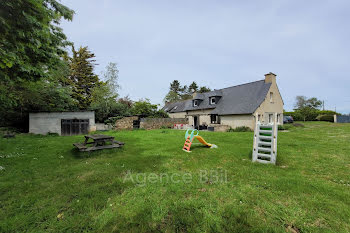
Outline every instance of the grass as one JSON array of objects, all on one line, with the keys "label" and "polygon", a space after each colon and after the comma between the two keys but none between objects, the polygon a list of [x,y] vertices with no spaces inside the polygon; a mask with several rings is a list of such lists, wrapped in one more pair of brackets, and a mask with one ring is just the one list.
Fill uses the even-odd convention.
[{"label": "grass", "polygon": [[[72,143],[82,141],[82,136],[63,137],[55,136],[38,136],[26,134],[17,135],[14,139],[0,139],[0,168],[0,232],[79,232],[83,231],[102,232],[250,232],[350,232],[350,124],[337,124],[321,122],[309,122],[303,127],[291,127],[287,132],[279,131],[277,166],[251,163],[253,132],[222,133],[218,132],[199,132],[206,141],[217,145],[218,149],[209,149],[197,144],[192,145],[192,154],[181,151],[184,141],[184,131],[168,130],[109,131],[104,133],[126,143],[122,149],[107,150],[90,153],[80,153],[73,150]],[[188,180],[181,180],[177,183],[156,180],[156,175],[174,175],[178,177],[187,176]],[[206,171],[208,179],[200,178]]]}]

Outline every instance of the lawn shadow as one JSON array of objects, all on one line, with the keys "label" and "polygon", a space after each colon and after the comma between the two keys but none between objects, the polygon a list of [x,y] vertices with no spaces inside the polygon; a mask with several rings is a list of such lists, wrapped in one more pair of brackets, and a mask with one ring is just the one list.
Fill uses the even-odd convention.
[{"label": "lawn shadow", "polygon": [[118,148],[106,149],[105,149],[93,151],[79,151],[79,149],[77,148],[72,148],[71,151],[70,150],[72,156],[77,159],[82,159],[91,158],[99,156],[103,154],[114,154],[119,152],[120,154],[123,150],[124,152],[123,147]]}]

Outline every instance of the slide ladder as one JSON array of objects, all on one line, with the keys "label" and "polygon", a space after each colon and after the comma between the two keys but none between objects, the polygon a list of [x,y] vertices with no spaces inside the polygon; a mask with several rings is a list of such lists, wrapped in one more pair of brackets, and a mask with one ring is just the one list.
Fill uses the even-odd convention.
[{"label": "slide ladder", "polygon": [[257,162],[269,164],[276,164],[277,150],[277,140],[278,126],[276,121],[277,117],[276,113],[274,117],[274,122],[270,124],[262,124],[259,122],[256,123],[254,134],[253,152],[252,159],[253,162]]}]

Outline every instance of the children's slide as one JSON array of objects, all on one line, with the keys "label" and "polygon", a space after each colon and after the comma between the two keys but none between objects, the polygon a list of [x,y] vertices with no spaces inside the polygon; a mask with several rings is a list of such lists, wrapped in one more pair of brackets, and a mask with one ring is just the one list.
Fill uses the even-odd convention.
[{"label": "children's slide", "polygon": [[213,145],[208,143],[200,136],[195,136],[195,137],[199,142],[208,147],[211,147]]},{"label": "children's slide", "polygon": [[196,129],[191,131],[191,133],[189,133],[190,129],[189,128],[186,132],[185,137],[185,143],[183,149],[183,150],[187,152],[191,152],[190,149],[194,138],[196,138],[199,142],[207,147],[212,148],[217,148],[217,146],[213,144],[207,143],[202,137],[198,135],[199,133],[198,129],[197,131]]}]

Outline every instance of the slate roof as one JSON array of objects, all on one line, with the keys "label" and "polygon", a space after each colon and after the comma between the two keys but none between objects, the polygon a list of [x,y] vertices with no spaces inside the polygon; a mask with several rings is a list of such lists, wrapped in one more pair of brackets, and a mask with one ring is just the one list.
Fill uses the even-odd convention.
[{"label": "slate roof", "polygon": [[[187,111],[207,109],[212,109],[211,114],[225,115],[240,114],[253,114],[260,105],[264,100],[272,83],[265,83],[265,80],[258,81],[244,84],[221,89],[199,94],[202,100],[199,106],[193,107],[193,99],[188,100],[169,104],[164,107],[163,110],[169,113],[182,112]],[[222,96],[217,103],[218,104],[212,105],[209,104],[209,98],[214,96]]]}]

